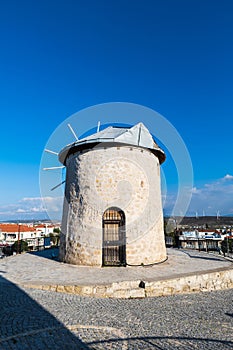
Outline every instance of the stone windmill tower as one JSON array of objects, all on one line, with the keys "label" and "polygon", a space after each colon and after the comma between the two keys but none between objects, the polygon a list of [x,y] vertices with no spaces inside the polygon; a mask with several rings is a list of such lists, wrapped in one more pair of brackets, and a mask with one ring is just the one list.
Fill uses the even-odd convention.
[{"label": "stone windmill tower", "polygon": [[154,141],[152,136],[144,124],[140,123],[132,127],[122,127],[110,126],[106,128],[67,146],[59,152],[59,161],[66,166],[66,183],[63,209],[62,228],[60,248],[60,260],[69,263],[79,265],[106,266],[145,265],[164,261],[166,257],[166,251],[164,237],[162,205],[160,183],[160,165],[165,161],[165,154]]}]

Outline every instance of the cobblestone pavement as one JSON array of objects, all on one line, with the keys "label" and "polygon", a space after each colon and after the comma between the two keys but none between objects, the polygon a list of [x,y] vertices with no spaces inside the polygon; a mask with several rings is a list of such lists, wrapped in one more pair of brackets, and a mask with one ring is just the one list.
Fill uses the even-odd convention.
[{"label": "cobblestone pavement", "polygon": [[29,289],[20,289],[15,285],[1,277],[0,286],[1,310],[0,337],[0,350],[65,349],[146,349],[170,350],[177,349],[187,350],[196,349],[233,349],[233,311],[232,306],[233,290],[218,291],[214,292],[154,298],[128,300],[89,298],[74,295]]}]

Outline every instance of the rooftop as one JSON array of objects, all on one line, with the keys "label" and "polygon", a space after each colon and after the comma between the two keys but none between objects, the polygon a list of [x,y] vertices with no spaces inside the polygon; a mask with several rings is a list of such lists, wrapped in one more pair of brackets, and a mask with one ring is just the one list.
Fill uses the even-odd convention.
[{"label": "rooftop", "polygon": [[149,149],[159,158],[160,164],[164,162],[166,157],[164,151],[159,147],[155,141],[147,128],[141,122],[131,127],[127,127],[109,126],[103,130],[86,137],[73,143],[68,145],[61,150],[59,154],[59,159],[61,163],[65,164],[66,159],[69,154],[84,149],[92,148],[102,143],[106,143],[110,144],[114,143],[119,144],[136,146],[139,147]]},{"label": "rooftop", "polygon": [[19,232],[34,232],[35,230],[35,228],[31,226],[19,224],[12,224],[8,223],[10,224],[0,224],[0,232],[14,233]]}]

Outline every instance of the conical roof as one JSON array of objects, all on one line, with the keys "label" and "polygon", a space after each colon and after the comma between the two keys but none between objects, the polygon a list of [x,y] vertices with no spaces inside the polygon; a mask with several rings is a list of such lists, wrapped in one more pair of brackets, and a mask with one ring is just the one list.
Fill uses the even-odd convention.
[{"label": "conical roof", "polygon": [[149,131],[144,124],[140,122],[132,127],[124,127],[110,126],[103,130],[86,137],[82,139],[63,148],[59,154],[59,159],[61,163],[65,164],[66,157],[71,153],[84,149],[92,148],[96,146],[101,143],[108,143],[110,147],[112,143],[119,144],[130,145],[144,148],[149,149],[159,158],[160,164],[164,162],[166,157],[164,151],[157,145]]}]

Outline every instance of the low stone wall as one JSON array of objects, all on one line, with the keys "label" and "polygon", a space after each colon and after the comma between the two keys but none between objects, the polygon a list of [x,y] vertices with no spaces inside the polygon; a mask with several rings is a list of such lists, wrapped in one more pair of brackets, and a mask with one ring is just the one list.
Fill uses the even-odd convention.
[{"label": "low stone wall", "polygon": [[220,271],[212,272],[208,272],[208,273],[185,276],[178,278],[161,281],[150,282],[146,284],[145,293],[147,297],[158,296],[162,296],[194,292],[203,292],[233,288],[233,269],[229,269]]},{"label": "low stone wall", "polygon": [[144,281],[145,285],[145,288],[140,288],[139,285],[141,281],[140,280],[134,281],[128,281],[118,282],[107,285],[92,286],[70,285],[40,285],[24,284],[24,287],[38,289],[75,294],[85,296],[105,298],[139,298],[152,297],[165,296],[177,294],[183,294],[197,292],[206,292],[233,288],[233,271],[232,267],[227,269],[224,269],[201,274],[196,274],[170,279],[148,282]]}]

